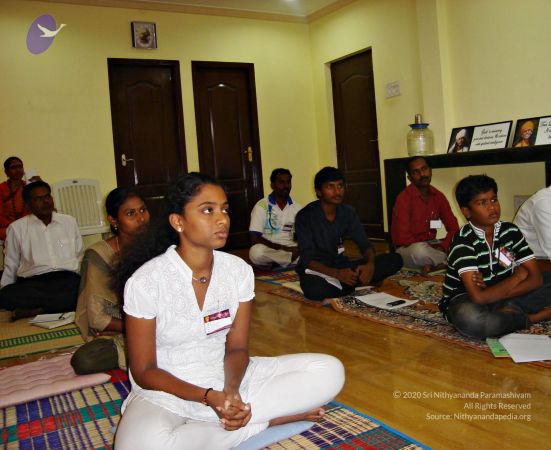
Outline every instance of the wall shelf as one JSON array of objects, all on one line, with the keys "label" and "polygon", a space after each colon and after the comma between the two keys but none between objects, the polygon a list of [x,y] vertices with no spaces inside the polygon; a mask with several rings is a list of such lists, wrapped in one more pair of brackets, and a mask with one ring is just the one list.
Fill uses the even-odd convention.
[{"label": "wall shelf", "polygon": [[[517,164],[539,162],[545,162],[545,177],[547,186],[551,185],[551,145],[542,145],[522,149],[508,148],[495,150],[477,151],[454,154],[438,154],[425,156],[432,168],[447,168],[490,165]],[[405,175],[406,165],[410,157],[385,159],[384,161],[388,230],[390,234],[392,211],[396,198],[406,186],[406,179]]]}]

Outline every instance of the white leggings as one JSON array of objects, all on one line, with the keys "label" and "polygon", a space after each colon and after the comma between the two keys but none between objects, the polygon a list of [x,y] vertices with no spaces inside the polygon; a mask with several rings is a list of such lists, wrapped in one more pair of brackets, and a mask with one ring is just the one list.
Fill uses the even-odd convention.
[{"label": "white leggings", "polygon": [[252,411],[252,418],[248,425],[235,431],[225,431],[218,422],[197,421],[179,416],[138,396],[134,397],[127,405],[118,427],[116,435],[116,450],[193,449],[201,450],[208,449],[222,450],[231,448],[267,428],[271,419],[307,412],[324,404],[333,399],[340,391],[344,383],[344,368],[339,360],[331,356],[323,354],[305,353],[275,357],[278,361],[278,368],[273,377],[257,392],[251,394],[249,399]]}]

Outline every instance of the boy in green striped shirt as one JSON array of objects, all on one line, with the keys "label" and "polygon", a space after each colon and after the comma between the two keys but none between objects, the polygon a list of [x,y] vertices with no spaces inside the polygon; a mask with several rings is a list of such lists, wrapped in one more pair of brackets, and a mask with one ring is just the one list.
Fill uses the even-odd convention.
[{"label": "boy in green striped shirt", "polygon": [[498,190],[496,182],[486,175],[472,175],[461,180],[456,187],[456,199],[468,223],[461,228],[454,238],[449,251],[447,272],[444,283],[443,296],[439,306],[446,319],[452,323],[458,331],[467,336],[482,339],[487,337],[500,336],[521,329],[529,328],[533,323],[551,319],[551,272],[542,276],[532,252],[520,231],[514,224],[500,221],[500,207],[497,195]]}]

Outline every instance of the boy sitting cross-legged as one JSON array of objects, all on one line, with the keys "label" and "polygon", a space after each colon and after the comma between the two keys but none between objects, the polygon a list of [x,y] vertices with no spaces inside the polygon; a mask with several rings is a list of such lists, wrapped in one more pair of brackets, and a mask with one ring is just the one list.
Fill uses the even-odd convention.
[{"label": "boy sitting cross-legged", "polygon": [[499,336],[518,330],[528,328],[534,323],[551,319],[551,272],[542,275],[533,254],[519,229],[512,223],[500,221],[500,206],[497,196],[497,183],[487,175],[472,175],[461,180],[456,187],[456,198],[462,212],[468,221],[455,236],[449,251],[447,272],[444,283],[443,294],[439,306],[445,318],[453,324],[458,331],[467,336],[481,339],[494,336]]}]

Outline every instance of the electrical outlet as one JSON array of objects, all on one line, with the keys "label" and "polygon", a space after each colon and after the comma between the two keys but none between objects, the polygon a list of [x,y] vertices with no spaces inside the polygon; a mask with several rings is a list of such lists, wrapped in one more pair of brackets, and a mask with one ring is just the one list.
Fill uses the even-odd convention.
[{"label": "electrical outlet", "polygon": [[390,98],[395,97],[401,95],[400,86],[400,82],[398,81],[392,81],[394,82],[390,82],[385,85],[385,94],[386,98]]}]

